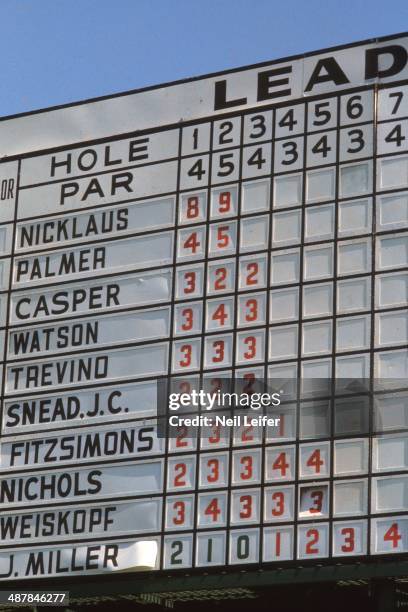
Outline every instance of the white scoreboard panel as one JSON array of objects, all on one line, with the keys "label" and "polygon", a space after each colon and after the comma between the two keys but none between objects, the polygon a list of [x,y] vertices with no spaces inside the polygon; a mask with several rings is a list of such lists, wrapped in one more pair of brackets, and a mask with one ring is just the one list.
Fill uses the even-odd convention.
[{"label": "white scoreboard panel", "polygon": [[176,438],[157,437],[157,377],[181,378],[203,375],[216,387],[218,379],[407,379],[408,371],[408,37],[400,36],[124,95],[0,121],[0,335],[3,347],[0,458],[0,578],[6,580],[124,570],[176,570],[305,562],[408,553],[408,400],[405,393],[385,392],[373,404],[315,402],[287,407],[279,429],[261,435],[247,426],[193,436],[183,427]]}]

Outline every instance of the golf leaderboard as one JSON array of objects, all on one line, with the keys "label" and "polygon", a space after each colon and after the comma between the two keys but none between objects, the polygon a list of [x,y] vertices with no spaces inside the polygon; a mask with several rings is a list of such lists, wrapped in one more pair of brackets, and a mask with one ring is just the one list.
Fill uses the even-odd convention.
[{"label": "golf leaderboard", "polygon": [[[408,401],[406,391],[408,359],[408,36],[400,35],[122,94],[0,120],[0,331],[2,346],[0,469],[0,579],[4,581],[115,572],[176,572],[195,569],[269,566],[408,554]],[[270,390],[271,404],[234,411],[234,405],[217,407],[229,418],[214,420],[216,412],[201,404],[196,422],[188,401],[183,409],[168,405],[168,388],[179,396],[199,390],[250,397]]]}]

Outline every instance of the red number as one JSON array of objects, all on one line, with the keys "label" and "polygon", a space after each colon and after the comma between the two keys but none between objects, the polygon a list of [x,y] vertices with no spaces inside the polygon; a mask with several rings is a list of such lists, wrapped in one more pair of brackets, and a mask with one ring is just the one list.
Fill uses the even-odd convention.
[{"label": "red number", "polygon": [[275,470],[280,470],[281,474],[281,476],[286,476],[286,472],[289,467],[289,463],[286,462],[286,454],[285,452],[281,452],[276,459],[271,467]]},{"label": "red number", "polygon": [[249,442],[253,440],[254,439],[253,432],[253,427],[254,426],[250,425],[243,428],[241,436],[241,441],[244,442]]},{"label": "red number", "polygon": [[196,232],[193,232],[187,239],[183,244],[183,248],[187,249],[191,249],[191,250],[194,255],[197,251],[197,250],[201,243],[198,241]]},{"label": "red number", "polygon": [[217,498],[213,498],[207,507],[204,512],[206,516],[211,516],[213,522],[216,522],[218,518],[218,515],[222,513],[218,506],[218,502]]},{"label": "red number", "polygon": [[226,280],[227,276],[227,269],[225,268],[217,268],[215,272],[216,279],[214,285],[214,289],[217,290],[224,290],[226,289],[226,285],[224,281]]},{"label": "red number", "polygon": [[258,283],[258,279],[256,277],[258,273],[259,269],[258,263],[256,262],[252,262],[248,264],[247,263],[246,269],[248,273],[246,277],[246,285],[255,285]]},{"label": "red number", "polygon": [[244,468],[240,473],[240,479],[243,480],[247,480],[252,478],[253,472],[253,463],[252,456],[244,456],[240,458],[240,463]]},{"label": "red number", "polygon": [[341,547],[342,552],[346,553],[353,552],[355,547],[355,532],[354,528],[343,528],[341,531],[341,535],[345,536],[344,537],[344,543]]},{"label": "red number", "polygon": [[210,382],[213,394],[214,393],[216,393],[221,390],[222,383],[222,379],[218,378],[212,378]]},{"label": "red number", "polygon": [[215,444],[219,442],[221,438],[220,433],[220,427],[219,425],[212,428],[213,435],[211,435],[208,439],[210,444]]},{"label": "red number", "polygon": [[185,318],[185,322],[182,325],[182,330],[184,331],[188,331],[192,329],[193,327],[193,312],[192,308],[184,308],[182,311],[181,315]]},{"label": "red number", "polygon": [[275,545],[276,552],[276,556],[279,557],[281,552],[281,532],[276,532]]},{"label": "red number", "polygon": [[184,294],[189,294],[194,292],[195,291],[196,283],[196,273],[194,272],[185,272],[184,277],[186,285],[184,289]]},{"label": "red number", "polygon": [[248,495],[244,495],[240,497],[240,501],[242,508],[242,509],[239,514],[240,518],[243,519],[247,519],[251,517],[252,515],[252,496]]},{"label": "red number", "polygon": [[218,321],[220,326],[224,326],[225,325],[225,321],[228,319],[228,315],[225,311],[225,305],[226,304],[222,303],[217,308],[213,314],[212,317],[213,320]]},{"label": "red number", "polygon": [[184,524],[185,520],[185,502],[183,501],[177,501],[173,503],[173,508],[177,513],[177,514],[173,519],[173,524],[178,525]]},{"label": "red number", "polygon": [[179,362],[180,367],[187,367],[191,365],[192,357],[192,346],[188,344],[181,346],[180,351],[183,355],[183,360],[182,358]]},{"label": "red number", "polygon": [[178,384],[180,392],[185,393],[190,393],[191,391],[191,386],[190,382],[186,381],[183,381]]},{"label": "red number", "polygon": [[228,192],[224,192],[220,193],[219,198],[219,203],[218,212],[221,213],[228,213],[231,207],[231,193],[227,191]]},{"label": "red number", "polygon": [[322,508],[323,498],[323,491],[312,491],[311,493],[311,497],[313,501],[313,505],[310,509],[310,513],[317,513],[321,512]]},{"label": "red number", "polygon": [[229,244],[229,233],[228,235],[229,226],[224,226],[222,227],[218,227],[217,230],[217,248],[226,248]]},{"label": "red number", "polygon": [[218,363],[223,361],[224,359],[224,342],[223,340],[219,340],[214,342],[213,343],[213,347],[215,354],[212,359],[213,364],[214,363]]},{"label": "red number", "polygon": [[207,481],[211,483],[217,482],[219,479],[219,460],[217,459],[211,459],[207,461],[207,466],[211,471],[211,473],[207,475]]},{"label": "red number", "polygon": [[250,395],[254,392],[253,387],[255,380],[255,374],[251,372],[244,374],[243,378],[247,381],[247,382],[243,389],[243,392],[249,395]]},{"label": "red number", "polygon": [[257,320],[258,316],[258,303],[256,299],[248,299],[245,305],[248,310],[248,311],[245,316],[245,321],[249,322]]},{"label": "red number", "polygon": [[176,464],[174,469],[176,474],[175,473],[174,482],[174,486],[178,487],[181,486],[186,486],[186,482],[184,478],[187,472],[187,468],[186,464],[182,463],[177,463],[179,464]]},{"label": "red number", "polygon": [[306,533],[306,537],[311,539],[310,540],[306,545],[306,549],[305,550],[306,554],[318,554],[319,550],[315,547],[314,546],[319,540],[319,533],[317,529],[309,529]]},{"label": "red number", "polygon": [[397,523],[393,523],[387,531],[384,536],[384,541],[387,541],[392,542],[392,547],[397,549],[399,541],[402,539],[402,535],[399,532]]},{"label": "red number", "polygon": [[314,468],[316,473],[320,473],[320,467],[324,465],[324,461],[321,458],[320,450],[316,449],[310,456],[306,464],[308,467],[312,467]]},{"label": "red number", "polygon": [[277,491],[272,494],[272,499],[276,504],[276,505],[272,510],[272,515],[275,516],[282,516],[284,512],[284,493],[280,491]]},{"label": "red number", "polygon": [[248,348],[248,350],[244,352],[243,357],[248,360],[253,359],[256,355],[256,338],[253,336],[249,336],[244,339],[244,343]]},{"label": "red number", "polygon": [[187,441],[183,440],[187,437],[188,431],[188,430],[187,426],[179,426],[177,427],[176,446],[178,448],[180,448],[188,446],[188,445]]},{"label": "red number", "polygon": [[187,205],[187,213],[186,215],[188,219],[192,219],[198,217],[199,215],[199,200],[197,196],[192,196],[188,198]]}]

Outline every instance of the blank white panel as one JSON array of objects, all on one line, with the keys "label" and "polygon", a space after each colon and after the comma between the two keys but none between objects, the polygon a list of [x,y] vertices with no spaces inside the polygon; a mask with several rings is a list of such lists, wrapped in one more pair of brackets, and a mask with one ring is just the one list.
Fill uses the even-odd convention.
[{"label": "blank white panel", "polygon": [[369,355],[352,355],[354,356],[342,357],[336,358],[336,377],[341,378],[346,378],[357,379],[369,377]]},{"label": "blank white panel", "polygon": [[328,402],[302,402],[300,408],[300,439],[328,437],[330,430],[330,406]]},{"label": "blank white panel", "polygon": [[333,488],[333,512],[335,516],[360,515],[367,513],[367,480],[350,480],[348,481],[339,481],[334,483]]},{"label": "blank white panel", "polygon": [[399,476],[381,477],[372,479],[372,507],[371,511],[375,513],[379,512],[396,511],[406,511],[408,504],[408,475],[401,475]]},{"label": "blank white panel", "polygon": [[335,168],[329,168],[316,171],[309,171],[306,175],[306,202],[321,201],[330,200],[334,198],[335,194]]},{"label": "blank white panel", "polygon": [[408,224],[408,192],[391,196],[385,196],[378,198],[377,211],[377,226],[379,230],[396,229],[404,227]]},{"label": "blank white panel", "polygon": [[299,281],[299,250],[292,250],[290,251],[281,251],[271,254],[271,284],[287,284],[294,283]]},{"label": "blank white panel", "polygon": [[302,326],[302,352],[304,356],[330,352],[332,344],[332,321],[322,321],[324,322],[312,323],[307,323]]},{"label": "blank white panel", "polygon": [[386,394],[377,395],[374,402],[374,429],[377,431],[383,431],[391,429],[395,429],[408,428],[408,394],[403,392],[390,395]]},{"label": "blank white panel", "polygon": [[404,344],[408,343],[408,310],[399,311],[382,313],[376,315],[376,346]]},{"label": "blank white panel", "polygon": [[345,280],[337,282],[337,313],[344,313],[364,310],[368,310],[370,305],[371,289],[371,278],[357,278],[355,279]]},{"label": "blank white panel", "polygon": [[331,315],[333,310],[333,288],[332,283],[323,283],[319,284],[303,286],[303,317],[310,317]]},{"label": "blank white panel", "polygon": [[383,275],[376,278],[376,307],[383,308],[393,306],[402,306],[408,304],[408,273],[404,272],[405,273]]},{"label": "blank white panel", "polygon": [[301,239],[301,230],[302,210],[294,210],[280,213],[274,213],[272,219],[272,245],[273,247],[300,243]]},{"label": "blank white panel", "polygon": [[290,320],[298,318],[298,311],[299,291],[298,287],[294,287],[288,289],[274,290],[270,292],[270,322],[273,323],[280,321]]},{"label": "blank white panel", "polygon": [[[369,407],[368,398],[355,396],[356,397],[341,399],[336,397],[334,409],[335,431],[335,435],[345,435],[362,434],[368,432],[368,419]],[[353,382],[350,383],[353,387]]]},{"label": "blank white panel", "polygon": [[243,214],[269,210],[269,181],[255,181],[257,182],[242,183],[242,200],[241,211]]},{"label": "blank white panel", "polygon": [[302,378],[329,378],[331,375],[331,361],[328,359],[324,360],[315,360],[307,361],[302,363]]},{"label": "blank white panel", "polygon": [[370,243],[367,241],[350,241],[346,242],[342,242],[338,244],[338,274],[343,275],[363,273],[370,271],[371,267],[370,256],[371,252]]},{"label": "blank white panel", "polygon": [[408,377],[408,350],[397,350],[393,351],[379,352],[375,354],[375,378],[404,378]]},{"label": "blank white panel", "polygon": [[277,379],[281,379],[285,378],[290,379],[296,379],[297,375],[297,363],[290,363],[292,364],[272,365],[268,367],[268,378]]},{"label": "blank white panel", "polygon": [[395,471],[407,469],[408,465],[408,434],[396,434],[386,436],[373,438],[373,471]]},{"label": "blank white panel", "polygon": [[367,193],[372,190],[371,179],[371,167],[369,163],[365,162],[356,164],[340,166],[339,187],[339,195],[343,198]]},{"label": "blank white panel", "polygon": [[292,326],[282,326],[271,328],[269,336],[269,356],[270,360],[279,359],[293,358],[297,356],[298,348],[298,328],[297,324]]},{"label": "blank white panel", "polygon": [[372,199],[362,199],[348,202],[339,202],[339,221],[338,234],[339,236],[361,234],[371,232],[371,217]]},{"label": "blank white panel", "polygon": [[302,174],[296,174],[294,175],[276,177],[274,181],[274,208],[282,208],[302,205]]},{"label": "blank white panel", "polygon": [[377,190],[385,190],[408,186],[408,156],[399,156],[394,158],[389,157],[378,160],[377,179]]},{"label": "blank white panel", "polygon": [[377,262],[378,269],[383,269],[396,268],[408,265],[408,235],[405,234],[392,237],[386,237],[378,239],[378,264]]},{"label": "blank white panel", "polygon": [[334,476],[361,474],[367,472],[368,466],[368,439],[364,438],[360,439],[338,440],[334,442]]},{"label": "blank white panel", "polygon": [[333,275],[333,248],[331,244],[327,246],[313,247],[308,247],[304,249],[304,281],[327,277]]},{"label": "blank white panel", "polygon": [[266,216],[258,216],[251,218],[240,219],[240,251],[251,250],[263,250],[268,248],[269,221],[269,217],[265,215]]},{"label": "blank white panel", "polygon": [[333,236],[334,220],[335,216],[333,203],[328,205],[323,205],[310,207],[305,210],[305,239],[311,241],[318,241],[332,238]]},{"label": "blank white panel", "polygon": [[368,348],[370,340],[370,316],[356,316],[354,317],[337,319],[336,350],[344,351],[347,350],[356,350]]}]

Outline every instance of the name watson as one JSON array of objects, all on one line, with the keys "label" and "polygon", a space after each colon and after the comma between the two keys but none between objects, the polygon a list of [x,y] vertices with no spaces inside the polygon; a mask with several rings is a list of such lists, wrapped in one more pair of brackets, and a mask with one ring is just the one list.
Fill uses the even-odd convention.
[{"label": "name watson", "polygon": [[169,416],[169,422],[170,426],[177,427],[183,426],[190,427],[207,427],[218,426],[229,427],[250,426],[261,427],[269,426],[276,427],[280,425],[280,417],[269,417],[265,415],[250,416],[246,415],[236,415],[232,417],[228,417],[221,415],[215,415],[211,416],[205,415],[199,415],[192,417],[183,417],[176,415]]}]

